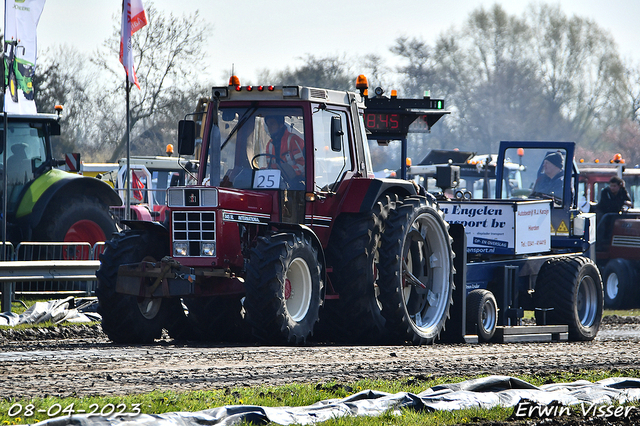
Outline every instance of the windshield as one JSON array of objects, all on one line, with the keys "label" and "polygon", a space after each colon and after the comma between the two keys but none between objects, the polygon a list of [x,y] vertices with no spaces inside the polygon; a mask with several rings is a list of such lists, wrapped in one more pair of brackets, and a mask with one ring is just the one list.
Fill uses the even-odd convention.
[{"label": "windshield", "polygon": [[304,190],[306,181],[304,120],[302,108],[287,108],[243,107],[228,108],[220,107],[218,114],[219,126],[212,128],[210,139],[210,153],[207,165],[205,182],[212,186],[218,186],[242,189],[299,189]]},{"label": "windshield", "polygon": [[[505,168],[509,163],[517,164],[520,169],[517,179],[509,178],[506,184],[512,197],[531,198],[553,198],[556,205],[562,205],[564,193],[564,172],[566,164],[566,151],[547,148],[508,148],[505,153]],[[502,176],[512,176],[509,171],[505,170]]]},{"label": "windshield", "polygon": [[[36,168],[46,161],[46,145],[44,131],[42,125],[35,125],[27,123],[15,123],[9,123],[7,142],[8,147],[7,154],[7,180],[9,199],[9,211],[13,211],[16,206],[14,205],[23,187],[34,179],[34,167]],[[0,131],[0,137],[2,137],[2,131]]]}]

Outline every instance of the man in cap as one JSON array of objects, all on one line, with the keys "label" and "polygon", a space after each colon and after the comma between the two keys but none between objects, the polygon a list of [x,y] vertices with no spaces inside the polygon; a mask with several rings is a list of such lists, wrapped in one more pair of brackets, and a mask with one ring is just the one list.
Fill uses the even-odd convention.
[{"label": "man in cap", "polygon": [[564,159],[560,152],[553,152],[546,155],[543,161],[541,174],[537,180],[532,191],[532,195],[536,193],[553,196],[556,199],[562,201],[564,188],[563,181],[564,175],[563,171]]}]

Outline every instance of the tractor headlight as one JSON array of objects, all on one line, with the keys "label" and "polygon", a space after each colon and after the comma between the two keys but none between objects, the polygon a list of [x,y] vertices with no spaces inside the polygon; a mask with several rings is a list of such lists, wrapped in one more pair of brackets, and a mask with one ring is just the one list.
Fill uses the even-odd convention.
[{"label": "tractor headlight", "polygon": [[213,242],[203,242],[201,246],[201,255],[204,256],[215,256],[215,243]]},{"label": "tractor headlight", "polygon": [[188,256],[188,243],[186,242],[174,242],[174,255],[177,256]]}]

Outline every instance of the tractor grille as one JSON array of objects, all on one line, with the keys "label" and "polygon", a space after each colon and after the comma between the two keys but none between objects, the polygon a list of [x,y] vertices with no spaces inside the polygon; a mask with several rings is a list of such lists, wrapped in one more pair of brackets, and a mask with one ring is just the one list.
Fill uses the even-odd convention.
[{"label": "tractor grille", "polygon": [[640,247],[640,237],[636,236],[630,236],[614,235],[612,242],[612,246],[625,247]]},{"label": "tractor grille", "polygon": [[187,212],[183,211],[174,211],[172,214],[172,230],[174,242],[184,242],[188,243],[188,256],[200,256],[202,252],[202,247],[203,243],[215,243],[215,213],[211,212],[191,211]]}]

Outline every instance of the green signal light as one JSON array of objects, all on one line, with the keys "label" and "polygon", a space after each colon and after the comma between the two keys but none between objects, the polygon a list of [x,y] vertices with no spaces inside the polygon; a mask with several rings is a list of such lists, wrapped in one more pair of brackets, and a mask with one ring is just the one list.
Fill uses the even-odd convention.
[{"label": "green signal light", "polygon": [[437,101],[437,104],[436,109],[441,109],[443,108],[443,104],[442,101]]}]

